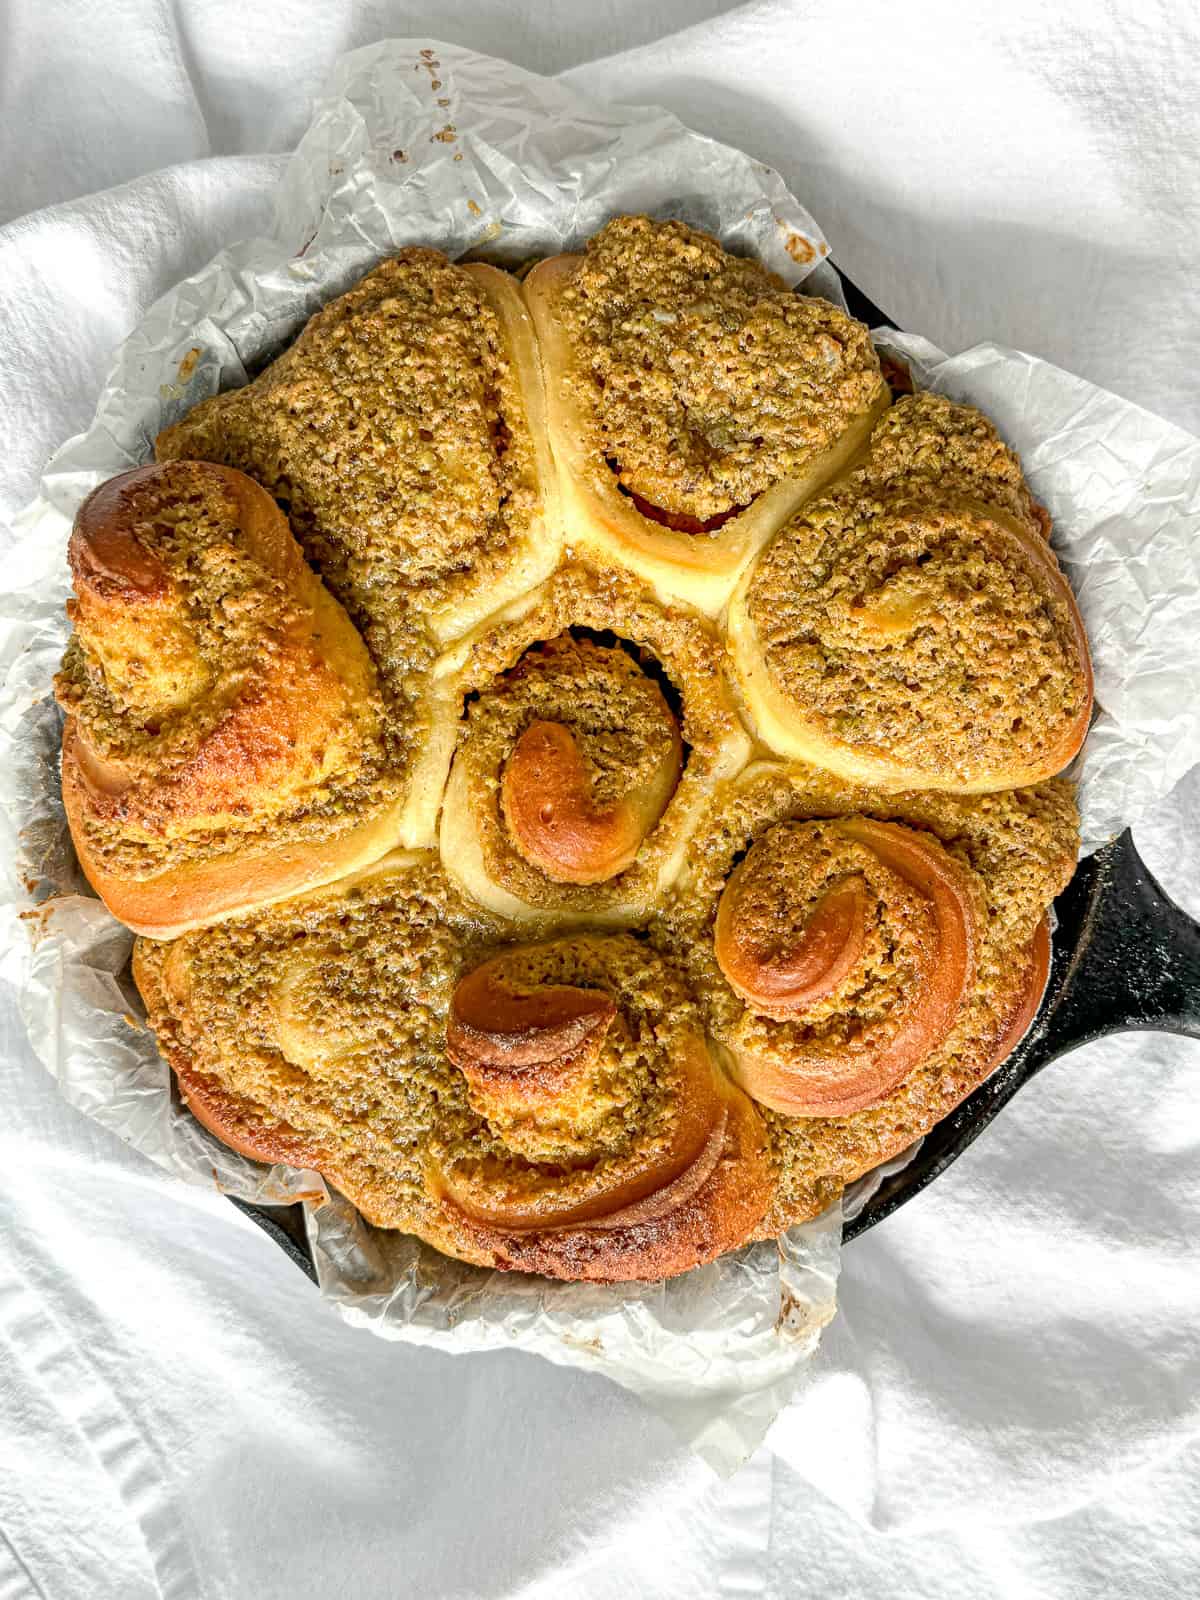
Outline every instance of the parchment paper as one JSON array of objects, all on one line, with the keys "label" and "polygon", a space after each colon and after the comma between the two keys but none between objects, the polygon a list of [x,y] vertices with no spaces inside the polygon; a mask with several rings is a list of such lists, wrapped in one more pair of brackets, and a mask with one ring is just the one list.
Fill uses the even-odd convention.
[{"label": "parchment paper", "polygon": [[[65,641],[66,541],[74,511],[96,482],[150,458],[155,433],[206,395],[243,382],[293,336],[311,313],[393,249],[417,241],[510,264],[581,244],[608,216],[627,210],[682,217],[761,259],[803,290],[841,298],[820,230],[772,171],[650,109],[597,106],[558,84],[453,46],[391,40],[345,57],[287,171],[272,237],[239,243],[161,299],[118,353],[89,430],[63,446],[48,465],[39,497],[21,518],[9,589],[0,602],[0,874],[0,972],[18,988],[34,1048],[72,1102],[182,1178],[269,1203],[303,1198],[322,1292],[347,1319],[385,1336],[457,1351],[515,1347],[604,1373],[646,1398],[720,1471],[730,1471],[759,1443],[834,1310],[842,1221],[840,1207],[771,1245],[754,1246],[664,1285],[603,1288],[486,1272],[445,1259],[412,1239],[372,1230],[314,1174],[256,1167],[212,1140],[176,1102],[127,971],[131,939],[90,894],[71,851],[57,787],[59,718],[49,687]],[[1095,652],[1100,711],[1080,772],[1089,848],[1138,815],[1200,757],[1195,687],[1200,680],[1200,444],[1175,428],[1032,357],[985,347],[950,360],[924,341],[886,334],[923,382],[984,406],[1023,455],[1035,491],[1056,517],[1056,540],[1079,594]]]}]

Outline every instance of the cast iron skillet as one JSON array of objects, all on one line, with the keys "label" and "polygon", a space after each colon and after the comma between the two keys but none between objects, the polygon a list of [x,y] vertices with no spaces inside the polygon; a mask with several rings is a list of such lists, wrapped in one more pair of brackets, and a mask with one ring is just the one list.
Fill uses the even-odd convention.
[{"label": "cast iron skillet", "polygon": [[[1072,881],[1056,901],[1050,977],[1041,1007],[1027,1034],[1002,1067],[926,1135],[917,1155],[905,1168],[885,1179],[869,1202],[845,1228],[844,1240],[855,1239],[909,1201],[965,1151],[1010,1099],[1048,1063],[1099,1036],[1146,1029],[1200,1038],[1200,926],[1170,900],[1141,860],[1128,829],[1080,865]],[[316,1275],[305,1232],[302,1206],[265,1207],[234,1200],[314,1282]],[[851,313],[872,327],[894,325],[838,268]]]}]

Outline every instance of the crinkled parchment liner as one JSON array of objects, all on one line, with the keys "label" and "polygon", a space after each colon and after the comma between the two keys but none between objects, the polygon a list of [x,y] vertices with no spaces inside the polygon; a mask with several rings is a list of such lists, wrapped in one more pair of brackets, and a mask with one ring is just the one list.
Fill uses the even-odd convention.
[{"label": "crinkled parchment liner", "polygon": [[[409,1237],[374,1231],[314,1174],[254,1166],[209,1137],[177,1103],[129,975],[130,937],[89,893],[72,852],[60,802],[57,763],[61,722],[49,689],[65,641],[66,539],[75,509],[96,482],[150,458],[155,433],[208,394],[241,383],[288,341],[312,312],[398,246],[418,241],[511,264],[578,246],[612,214],[630,210],[680,217],[759,257],[791,282],[841,300],[819,229],[771,170],[649,108],[599,107],[559,84],[453,46],[394,40],[346,56],[284,176],[272,238],[239,243],[157,302],[118,353],[90,428],[54,455],[8,560],[21,585],[0,598],[0,871],[10,879],[1,909],[0,970],[17,988],[34,1047],[71,1102],[180,1177],[265,1203],[303,1199],[322,1291],[347,1320],[384,1336],[459,1351],[514,1347],[607,1374],[651,1403],[717,1470],[731,1471],[759,1442],[834,1310],[842,1215],[840,1207],[771,1245],[754,1246],[665,1284],[605,1288],[488,1272],[446,1259]],[[1088,842],[1093,847],[1167,790],[1200,755],[1197,523],[1200,445],[1144,412],[1029,357],[985,347],[950,361],[923,341],[888,335],[922,382],[983,405],[1022,453],[1036,492],[1050,506],[1095,647],[1100,714],[1081,770]]]}]

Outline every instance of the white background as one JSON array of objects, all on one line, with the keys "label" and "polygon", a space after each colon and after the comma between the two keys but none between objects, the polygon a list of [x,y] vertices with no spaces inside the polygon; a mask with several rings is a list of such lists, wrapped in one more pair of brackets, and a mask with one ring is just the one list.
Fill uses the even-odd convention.
[{"label": "white background", "polygon": [[[1200,1267],[1200,1045],[1154,1037],[1108,1041],[1049,1069],[935,1188],[845,1254],[840,1316],[799,1396],[749,1467],[722,1486],[632,1399],[608,1384],[516,1355],[457,1359],[381,1343],[343,1327],[291,1265],[220,1197],[175,1185],[58,1100],[4,1002],[0,1014],[0,1600],[127,1600],[315,1593],[360,1597],[818,1595],[838,1600],[1192,1596],[1200,1586]],[[839,262],[894,319],[952,351],[985,337],[1033,350],[1200,432],[1200,15],[1186,1],[800,4],[613,0],[406,5],[230,0],[6,0],[0,37],[0,523],[21,508],[50,449],[88,420],[109,354],[155,296],[231,240],[265,226],[273,183],[336,54],[389,34],[425,34],[500,54],[614,100],[652,100],[774,165],[823,225]],[[1196,774],[1138,835],[1145,855],[1176,896],[1200,916],[1200,782]]]}]

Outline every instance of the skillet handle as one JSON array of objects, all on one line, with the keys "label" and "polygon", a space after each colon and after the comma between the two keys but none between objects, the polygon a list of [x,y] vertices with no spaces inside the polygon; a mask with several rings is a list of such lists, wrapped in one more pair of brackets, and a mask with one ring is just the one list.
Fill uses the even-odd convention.
[{"label": "skillet handle", "polygon": [[909,1200],[951,1164],[1026,1083],[1049,1062],[1098,1037],[1127,1031],[1154,1030],[1200,1038],[1200,926],[1169,898],[1139,857],[1128,829],[1082,864],[1054,907],[1058,918],[1047,994],[1034,1025],[1006,1062],[955,1110],[931,1130],[910,1165],[886,1179],[861,1212],[845,1226],[844,1240],[857,1237]]},{"label": "skillet handle", "polygon": [[1038,1066],[1086,1041],[1110,1033],[1146,1029],[1200,1037],[1200,926],[1171,901],[1139,856],[1128,829],[1085,862],[1055,905],[1060,924],[1054,940],[1067,957],[1061,972],[1052,971],[1050,991],[1039,1029]]}]

